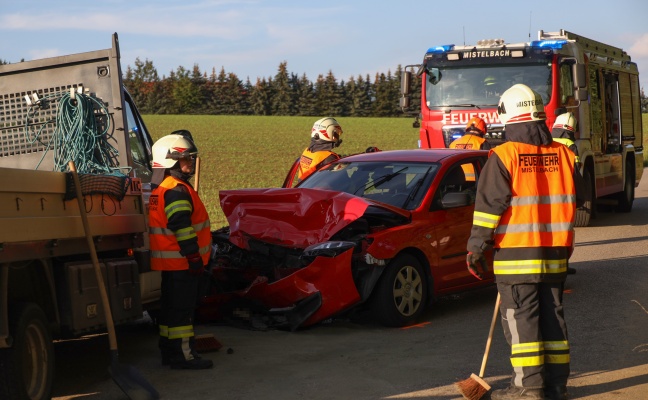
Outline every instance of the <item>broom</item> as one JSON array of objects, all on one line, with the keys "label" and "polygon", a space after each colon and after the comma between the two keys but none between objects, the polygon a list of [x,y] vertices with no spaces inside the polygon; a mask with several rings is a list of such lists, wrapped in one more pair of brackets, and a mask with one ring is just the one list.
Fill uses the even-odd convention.
[{"label": "broom", "polygon": [[473,373],[468,379],[455,383],[458,389],[465,399],[472,400],[479,400],[491,389],[490,385],[481,378],[483,378],[487,361],[493,334],[497,318],[500,299],[500,293],[498,292],[492,319],[480,371],[478,376]]}]

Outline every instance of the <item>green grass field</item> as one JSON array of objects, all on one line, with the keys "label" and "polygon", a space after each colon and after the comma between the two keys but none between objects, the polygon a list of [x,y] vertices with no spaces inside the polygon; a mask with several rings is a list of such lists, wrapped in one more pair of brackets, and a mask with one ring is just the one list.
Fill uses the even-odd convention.
[{"label": "green grass field", "polygon": [[[223,189],[280,187],[291,165],[309,143],[311,127],[318,117],[234,116],[146,115],[143,119],[155,140],[178,129],[187,129],[192,133],[199,149],[201,158],[200,193],[210,215],[214,229],[227,224],[219,205],[218,192]],[[340,155],[362,152],[369,146],[375,146],[383,150],[417,147],[418,130],[412,127],[413,118],[337,118],[343,129],[343,143],[337,150]],[[648,132],[648,114],[642,114],[644,131]],[[648,133],[644,138],[644,147],[648,147]],[[648,159],[644,165],[648,166]]]},{"label": "green grass field", "polygon": [[[219,205],[218,191],[225,189],[280,187],[290,167],[309,143],[311,128],[318,117],[228,116],[145,115],[144,120],[154,140],[179,129],[186,129],[191,132],[199,149],[201,159],[200,184],[199,191],[210,215],[213,229],[227,224]],[[412,127],[413,118],[336,118],[343,128],[343,143],[336,151],[341,155],[362,152],[369,146],[375,146],[383,150],[417,147],[418,130]]]}]

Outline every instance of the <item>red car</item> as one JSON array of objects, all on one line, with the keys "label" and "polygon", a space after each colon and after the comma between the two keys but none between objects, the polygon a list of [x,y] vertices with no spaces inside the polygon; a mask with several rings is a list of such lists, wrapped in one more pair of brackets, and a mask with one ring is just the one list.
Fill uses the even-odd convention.
[{"label": "red car", "polygon": [[415,323],[435,297],[493,284],[492,269],[481,281],[472,276],[466,269],[466,244],[471,231],[476,185],[488,152],[444,149],[418,149],[365,153],[345,157],[314,173],[294,188],[224,190],[220,192],[221,205],[230,227],[213,232],[212,275],[213,289],[199,310],[199,315],[219,314],[225,304],[239,304],[244,300],[271,315],[280,317],[277,324],[292,330],[314,324],[361,305],[367,306],[378,321],[387,326],[403,326]]}]

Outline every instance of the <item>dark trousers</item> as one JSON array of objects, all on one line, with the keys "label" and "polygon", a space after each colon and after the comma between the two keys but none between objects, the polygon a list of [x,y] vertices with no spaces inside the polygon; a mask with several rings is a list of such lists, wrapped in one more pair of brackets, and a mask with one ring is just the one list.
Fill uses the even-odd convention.
[{"label": "dark trousers", "polygon": [[161,287],[161,307],[159,319],[160,336],[159,341],[159,347],[161,351],[163,360],[173,362],[193,359],[195,354],[194,347],[194,333],[193,320],[197,299],[199,277],[189,274],[187,270],[180,271],[163,271]]},{"label": "dark trousers", "polygon": [[497,283],[497,287],[501,297],[500,311],[504,333],[507,341],[511,347],[511,363],[513,367],[512,386],[530,388],[542,388],[546,386],[566,386],[570,371],[569,344],[562,303],[563,283],[544,283],[510,284]]}]

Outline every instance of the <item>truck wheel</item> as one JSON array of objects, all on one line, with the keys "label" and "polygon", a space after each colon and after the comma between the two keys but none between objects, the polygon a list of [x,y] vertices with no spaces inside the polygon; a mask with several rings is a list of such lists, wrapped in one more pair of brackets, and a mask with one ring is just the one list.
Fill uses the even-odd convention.
[{"label": "truck wheel", "polygon": [[624,185],[624,191],[618,194],[618,200],[617,211],[619,212],[626,213],[630,212],[632,208],[635,195],[634,178],[634,171],[632,163],[626,161],[626,169]]},{"label": "truck wheel", "polygon": [[13,339],[13,347],[0,350],[0,398],[40,400],[49,399],[51,395],[54,367],[54,352],[51,335],[48,329],[46,316],[38,306],[32,303],[27,303],[12,307],[9,311],[10,334]]},{"label": "truck wheel", "polygon": [[595,216],[595,206],[596,208],[595,198],[594,183],[589,169],[585,168],[583,174],[583,178],[585,185],[585,191],[590,195],[590,200],[586,201],[581,208],[576,209],[575,227],[584,227],[589,226],[590,220],[592,218]]},{"label": "truck wheel", "polygon": [[393,259],[385,270],[374,291],[371,307],[376,320],[386,326],[400,327],[415,323],[424,311],[428,295],[425,276],[422,266],[416,258],[410,255],[402,254]]}]

